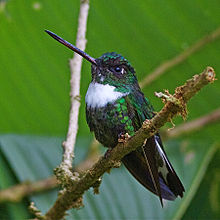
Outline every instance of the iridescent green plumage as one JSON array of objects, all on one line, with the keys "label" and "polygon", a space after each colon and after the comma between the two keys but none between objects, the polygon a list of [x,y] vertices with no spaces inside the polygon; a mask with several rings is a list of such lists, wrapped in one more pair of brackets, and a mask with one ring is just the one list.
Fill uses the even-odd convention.
[{"label": "iridescent green plumage", "polygon": [[[50,31],[46,31],[51,36],[63,44],[76,52],[92,63],[92,81],[89,86],[86,96],[86,119],[91,131],[94,132],[96,139],[106,147],[111,148],[116,146],[121,135],[127,134],[133,135],[142,125],[145,120],[154,117],[154,111],[149,101],[144,96],[138,84],[134,69],[131,65],[129,61],[119,54],[113,52],[104,54],[99,58],[95,59],[64,40]],[[141,184],[159,197],[162,204],[162,199],[173,200],[178,196],[183,197],[184,187],[176,174],[165,153],[163,147],[159,134],[158,133],[145,141],[142,146],[137,146],[137,149],[124,157],[122,161],[126,167],[131,173]]]},{"label": "iridescent green plumage", "polygon": [[[142,96],[142,102],[138,102],[140,98],[140,93],[136,99],[134,95],[130,94],[126,96],[119,99],[112,103],[109,103],[105,106],[101,108],[91,108],[87,105],[87,111],[86,115],[87,121],[91,131],[94,131],[96,137],[103,145],[107,147],[112,148],[116,145],[118,141],[119,135],[127,133],[131,136],[141,127],[142,123],[146,118],[150,119],[153,115],[153,110],[151,106],[147,104],[146,100]],[[144,112],[142,108],[149,109],[148,112]]]},{"label": "iridescent green plumage", "polygon": [[[91,131],[94,131],[96,137],[104,146],[113,148],[118,142],[119,135],[127,133],[132,136],[141,126],[143,121],[147,118],[149,119],[153,117],[153,108],[145,97],[141,91],[136,78],[134,69],[129,62],[125,58],[118,54],[114,53],[106,53],[96,60],[99,66],[92,66],[92,82],[98,83],[104,85],[108,85],[113,86],[115,92],[120,92],[126,95],[122,96],[124,97],[119,98],[112,102],[108,102],[105,106],[96,108],[90,107],[87,102],[87,109],[86,113],[87,117],[87,121]],[[125,72],[123,73],[114,71],[115,67],[119,67]],[[126,77],[122,76],[126,74]]]},{"label": "iridescent green plumage", "polygon": [[[141,91],[133,68],[129,62],[125,58],[118,54],[114,53],[107,53],[96,59],[97,65],[92,65],[92,84],[95,91],[88,89],[86,97],[86,101],[87,105],[86,110],[87,122],[92,132],[94,132],[96,139],[106,147],[111,148],[115,147],[117,145],[119,136],[125,134],[133,135],[141,127],[143,122],[147,119],[151,119],[154,115],[154,111],[152,106],[148,100]],[[162,198],[170,200],[175,199],[178,195],[182,197],[184,189],[172,166],[169,162],[164,151],[159,134],[156,135],[147,140],[143,145],[138,147],[137,150],[125,156],[122,161],[127,168],[138,181],[151,191],[159,196],[162,204]],[[106,103],[99,106],[98,100],[103,100],[102,92],[105,92],[105,86],[107,89],[110,85],[113,89],[111,93],[106,93]],[[100,83],[102,86],[102,90],[98,91],[95,87],[99,87]],[[119,93],[119,98],[114,98],[114,93]],[[93,100],[94,96],[98,99]],[[108,97],[112,98],[109,102]]]}]

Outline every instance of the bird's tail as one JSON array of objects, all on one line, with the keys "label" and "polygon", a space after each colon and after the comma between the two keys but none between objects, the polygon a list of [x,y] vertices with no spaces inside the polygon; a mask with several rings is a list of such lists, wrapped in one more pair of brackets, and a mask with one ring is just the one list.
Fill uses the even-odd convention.
[{"label": "bird's tail", "polygon": [[178,196],[182,197],[185,190],[175,171],[174,170],[165,153],[159,135],[155,135],[148,139],[145,144],[141,147],[125,156],[122,161],[125,166],[130,172],[142,185],[155,194],[158,195],[162,204],[162,198],[168,200],[174,200]]}]

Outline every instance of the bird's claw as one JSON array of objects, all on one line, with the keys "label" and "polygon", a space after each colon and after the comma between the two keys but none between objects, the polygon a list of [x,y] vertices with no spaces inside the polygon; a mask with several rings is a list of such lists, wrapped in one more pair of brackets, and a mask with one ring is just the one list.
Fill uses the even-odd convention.
[{"label": "bird's claw", "polygon": [[118,136],[118,142],[120,143],[124,143],[129,137],[130,139],[130,135],[128,133],[122,134],[121,132]]}]

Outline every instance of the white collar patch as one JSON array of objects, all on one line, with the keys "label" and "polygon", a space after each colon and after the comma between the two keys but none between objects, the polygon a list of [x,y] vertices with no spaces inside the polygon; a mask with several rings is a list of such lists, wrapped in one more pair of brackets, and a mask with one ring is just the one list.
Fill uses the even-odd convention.
[{"label": "white collar patch", "polygon": [[94,108],[99,107],[104,107],[107,103],[111,103],[122,97],[127,95],[129,93],[125,93],[114,91],[116,87],[112,86],[108,85],[110,84],[102,85],[104,84],[94,83],[90,83],[90,84],[86,94],[85,100],[88,107]]}]

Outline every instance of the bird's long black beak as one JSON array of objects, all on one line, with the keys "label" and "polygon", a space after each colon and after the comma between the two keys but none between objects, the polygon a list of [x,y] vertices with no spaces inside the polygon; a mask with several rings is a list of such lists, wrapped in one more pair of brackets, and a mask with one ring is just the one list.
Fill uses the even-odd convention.
[{"label": "bird's long black beak", "polygon": [[86,53],[73,45],[65,40],[58,36],[52,32],[48,30],[45,30],[45,32],[49,34],[52,37],[62,44],[69,48],[83,57],[91,63],[95,65],[97,65],[95,58],[94,58],[90,56]]}]

